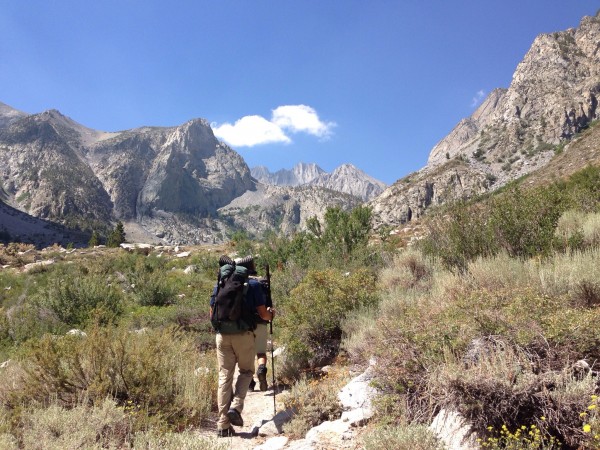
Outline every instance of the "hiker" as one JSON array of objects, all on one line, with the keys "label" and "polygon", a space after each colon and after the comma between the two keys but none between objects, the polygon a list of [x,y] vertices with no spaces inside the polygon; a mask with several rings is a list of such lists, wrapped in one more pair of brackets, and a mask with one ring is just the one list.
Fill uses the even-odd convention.
[{"label": "hiker", "polygon": [[[217,332],[216,337],[217,360],[219,367],[218,398],[218,410],[217,435],[221,437],[232,436],[235,432],[232,425],[243,426],[244,422],[241,415],[250,381],[253,377],[255,357],[255,313],[264,320],[272,320],[276,312],[271,308],[267,309],[261,285],[257,280],[248,279],[248,266],[253,265],[252,257],[243,258],[237,263],[226,256],[219,259],[219,280],[213,291],[210,302],[211,321]],[[237,363],[239,374],[234,389],[232,380]],[[233,300],[227,305],[227,299]],[[237,316],[235,313],[237,305]]]},{"label": "hiker", "polygon": [[[264,319],[257,314],[256,320],[255,339],[255,349],[258,366],[256,372],[257,377],[259,381],[259,389],[263,392],[267,390],[267,325],[271,322]],[[271,289],[268,285],[267,280],[263,278],[259,278],[258,280],[265,294],[267,289]],[[272,308],[272,301],[270,295],[266,295],[265,295],[265,305],[267,309]],[[250,383],[250,390],[254,390],[256,383],[253,377]],[[249,275],[255,275],[256,271],[253,264],[251,269],[249,266]]]}]

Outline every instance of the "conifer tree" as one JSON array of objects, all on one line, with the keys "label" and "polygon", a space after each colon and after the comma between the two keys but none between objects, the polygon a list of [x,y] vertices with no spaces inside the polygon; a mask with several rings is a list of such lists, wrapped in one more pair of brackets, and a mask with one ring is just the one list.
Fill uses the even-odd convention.
[{"label": "conifer tree", "polygon": [[99,245],[99,239],[98,235],[96,231],[93,231],[90,239],[88,243],[88,247],[92,248],[98,245]]},{"label": "conifer tree", "polygon": [[107,247],[119,247],[121,243],[125,243],[125,234],[124,227],[121,221],[118,221],[114,229],[110,234],[108,238]]}]

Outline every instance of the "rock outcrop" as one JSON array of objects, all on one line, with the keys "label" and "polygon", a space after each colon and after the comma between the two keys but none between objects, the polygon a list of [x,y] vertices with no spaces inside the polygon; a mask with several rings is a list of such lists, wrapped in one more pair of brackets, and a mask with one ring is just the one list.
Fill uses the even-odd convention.
[{"label": "rock outcrop", "polygon": [[556,149],[599,117],[598,98],[600,94],[600,14],[593,17],[584,17],[577,28],[538,36],[516,70],[509,88],[493,90],[471,117],[461,120],[452,131],[431,150],[426,167],[396,182],[371,203],[375,211],[376,223],[398,225],[420,216],[430,206],[476,195],[500,187],[508,182],[546,166],[555,155]]}]

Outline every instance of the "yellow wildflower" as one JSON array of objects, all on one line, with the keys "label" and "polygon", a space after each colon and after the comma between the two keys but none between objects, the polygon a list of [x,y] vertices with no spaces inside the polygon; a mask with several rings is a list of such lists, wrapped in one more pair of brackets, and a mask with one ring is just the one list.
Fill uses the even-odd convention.
[{"label": "yellow wildflower", "polygon": [[591,425],[589,424],[584,424],[583,428],[583,432],[587,433],[591,432]]}]

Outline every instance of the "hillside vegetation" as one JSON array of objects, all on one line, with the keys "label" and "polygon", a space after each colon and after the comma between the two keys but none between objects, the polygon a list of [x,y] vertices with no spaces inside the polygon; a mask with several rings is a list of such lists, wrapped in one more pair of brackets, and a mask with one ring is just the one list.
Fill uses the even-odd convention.
[{"label": "hillside vegetation", "polygon": [[373,356],[376,360],[377,414],[364,438],[364,448],[442,448],[425,427],[441,409],[457,411],[468,420],[485,448],[599,448],[600,421],[597,405],[599,391],[597,361],[600,357],[600,168],[591,165],[552,183],[514,183],[492,196],[437,209],[421,222],[428,236],[406,249],[397,237],[382,235],[373,240],[371,208],[328,209],[321,220],[310,219],[306,230],[289,238],[270,234],[259,243],[238,232],[227,248],[193,247],[189,257],[179,257],[173,248],[131,251],[99,248],[69,251],[57,247],[38,252],[28,245],[11,244],[0,249],[0,363],[0,428],[0,448],[218,448],[220,443],[198,438],[194,433],[216,415],[216,369],[207,306],[220,254],[254,254],[260,267],[269,262],[272,272],[273,297],[279,313],[275,323],[275,346],[285,348],[284,356],[275,359],[279,382],[292,388],[282,401],[297,412],[287,434],[296,435],[316,424],[340,415],[333,392],[338,382],[319,371],[324,365],[366,364]]}]

